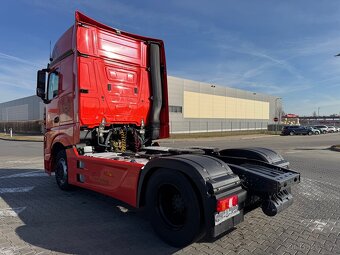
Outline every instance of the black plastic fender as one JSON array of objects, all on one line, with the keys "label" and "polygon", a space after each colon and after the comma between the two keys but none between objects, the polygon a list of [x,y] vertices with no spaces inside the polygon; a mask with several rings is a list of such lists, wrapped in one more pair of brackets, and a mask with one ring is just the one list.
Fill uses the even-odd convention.
[{"label": "black plastic fender", "polygon": [[145,205],[145,197],[144,197],[147,186],[148,180],[152,174],[160,168],[173,169],[174,171],[178,171],[188,177],[192,184],[197,194],[203,210],[205,230],[211,229],[214,225],[214,217],[216,206],[216,199],[222,196],[226,196],[237,193],[240,194],[239,201],[242,207],[246,197],[245,191],[242,189],[239,177],[233,173],[227,164],[216,158],[210,156],[204,155],[185,154],[166,157],[161,157],[150,160],[143,168],[139,179],[137,195],[137,207],[141,207]]},{"label": "black plastic fender", "polygon": [[224,149],[219,151],[220,156],[238,157],[242,158],[253,159],[261,161],[277,166],[285,168],[289,168],[289,162],[284,159],[281,155],[271,149],[259,147],[252,147],[248,148],[240,148]]}]

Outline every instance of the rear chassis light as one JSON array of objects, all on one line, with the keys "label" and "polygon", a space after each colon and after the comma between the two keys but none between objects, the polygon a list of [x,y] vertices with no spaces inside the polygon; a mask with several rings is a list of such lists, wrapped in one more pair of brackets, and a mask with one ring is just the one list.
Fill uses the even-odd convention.
[{"label": "rear chassis light", "polygon": [[217,200],[216,209],[217,212],[221,212],[229,209],[233,207],[238,205],[238,196],[236,195],[232,196],[229,197],[225,198],[224,198]]}]

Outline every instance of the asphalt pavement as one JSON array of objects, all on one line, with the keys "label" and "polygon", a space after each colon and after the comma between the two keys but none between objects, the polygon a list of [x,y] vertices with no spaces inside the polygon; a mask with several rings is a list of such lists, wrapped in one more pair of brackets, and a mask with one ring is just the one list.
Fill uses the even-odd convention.
[{"label": "asphalt pavement", "polygon": [[117,200],[87,190],[77,189],[71,192],[64,192],[58,189],[52,176],[47,176],[43,171],[43,143],[30,142],[0,141],[0,254],[169,254],[322,254],[340,254],[340,153],[329,150],[331,145],[340,143],[340,134],[329,134],[317,136],[256,136],[217,138],[166,140],[161,142],[162,146],[184,147],[193,146],[206,146],[224,148],[261,146],[275,149],[291,162],[291,168],[300,172],[302,176],[301,184],[293,188],[294,204],[288,209],[275,217],[266,217],[259,208],[247,214],[245,220],[233,231],[212,242],[199,242],[179,250],[164,244],[153,231],[143,210],[133,209]]}]

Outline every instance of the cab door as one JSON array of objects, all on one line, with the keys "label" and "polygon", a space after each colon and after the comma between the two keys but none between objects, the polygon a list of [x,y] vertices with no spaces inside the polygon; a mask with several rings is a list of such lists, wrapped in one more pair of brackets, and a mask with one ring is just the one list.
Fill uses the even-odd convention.
[{"label": "cab door", "polygon": [[47,97],[48,104],[46,104],[46,131],[50,131],[57,130],[59,126],[60,117],[59,114],[58,102],[60,90],[60,80],[59,75],[58,68],[57,68],[50,72],[48,76]]},{"label": "cab door", "polygon": [[[73,54],[64,59],[60,62],[59,71],[59,96],[58,94],[59,99],[58,101],[59,115],[60,123],[59,121],[60,133],[63,129],[63,132],[73,136],[73,130],[72,126],[74,123],[74,86],[73,63],[74,59]],[[69,132],[68,129],[72,129]]]},{"label": "cab door", "polygon": [[49,146],[44,146],[44,150],[45,160],[49,160],[51,152],[51,146],[54,139],[59,132],[59,124],[60,120],[58,103],[59,105],[60,83],[60,78],[59,67],[53,68],[50,72],[48,76],[47,90],[45,110],[45,126],[46,130],[45,135],[45,145]]}]

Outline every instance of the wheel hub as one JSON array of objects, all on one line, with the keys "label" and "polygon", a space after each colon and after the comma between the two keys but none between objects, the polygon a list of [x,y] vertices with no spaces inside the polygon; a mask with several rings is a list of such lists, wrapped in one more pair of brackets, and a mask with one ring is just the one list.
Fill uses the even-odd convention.
[{"label": "wheel hub", "polygon": [[178,194],[177,194],[172,197],[172,204],[173,212],[177,214],[183,213],[185,209],[183,198]]},{"label": "wheel hub", "polygon": [[158,203],[159,211],[166,223],[173,228],[178,228],[182,227],[186,220],[186,209],[185,202],[180,191],[173,185],[167,184],[162,186],[159,190],[158,195]]}]

